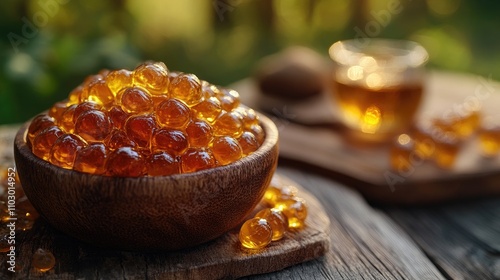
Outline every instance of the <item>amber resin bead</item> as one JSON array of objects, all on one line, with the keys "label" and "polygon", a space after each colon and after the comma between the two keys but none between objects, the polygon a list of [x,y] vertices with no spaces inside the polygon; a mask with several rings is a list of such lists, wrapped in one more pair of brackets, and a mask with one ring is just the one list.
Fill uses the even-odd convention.
[{"label": "amber resin bead", "polygon": [[215,158],[220,165],[226,165],[235,161],[242,157],[242,151],[238,141],[231,137],[227,136],[219,137],[214,139],[212,146],[212,151]]},{"label": "amber resin bead", "polygon": [[202,148],[189,148],[182,154],[181,159],[181,169],[183,173],[195,172],[196,171],[211,168],[216,166],[216,162],[214,157],[210,149]]},{"label": "amber resin bead", "polygon": [[163,126],[171,128],[181,128],[185,126],[188,122],[190,118],[190,110],[188,106],[180,100],[172,98],[164,101],[159,104],[156,110],[156,115],[158,123]]},{"label": "amber resin bead", "polygon": [[55,103],[49,110],[48,115],[56,120],[60,119],[61,116],[66,109],[67,107],[67,102],[63,101],[62,101]]},{"label": "amber resin bead", "polygon": [[255,136],[250,132],[246,131],[237,139],[242,151],[243,155],[248,155],[257,150],[260,145],[259,144]]},{"label": "amber resin bead", "polygon": [[99,104],[95,102],[90,101],[86,101],[86,102],[79,103],[74,110],[73,122],[74,121],[75,123],[77,119],[84,113],[91,110],[100,110],[102,106]]},{"label": "amber resin bead", "polygon": [[165,176],[180,173],[180,166],[179,162],[176,157],[164,151],[160,151],[150,155],[148,165],[148,175],[153,176]]},{"label": "amber resin bead", "polygon": [[159,150],[164,150],[169,152],[175,155],[181,155],[188,147],[189,143],[186,135],[183,131],[171,129],[157,129],[153,136],[153,141],[152,141],[154,149]]},{"label": "amber resin bead", "polygon": [[106,83],[109,89],[110,89],[115,97],[122,88],[130,87],[132,86],[133,78],[133,72],[125,69],[121,69],[119,70],[115,70],[110,72],[106,77]]},{"label": "amber resin bead", "polygon": [[265,136],[264,132],[260,125],[253,125],[247,130],[253,133],[259,143],[259,145],[263,143]]},{"label": "amber resin bead", "polygon": [[210,124],[202,120],[192,120],[186,128],[186,132],[190,147],[207,147],[211,143],[213,134],[212,128]]},{"label": "amber resin bead", "polygon": [[241,106],[237,107],[234,111],[238,113],[242,116],[242,121],[244,128],[249,129],[251,126],[260,124],[259,123],[258,116],[254,110],[244,105],[239,105]]},{"label": "amber resin bead", "polygon": [[50,153],[50,162],[55,165],[68,169],[72,169],[75,159],[77,151],[85,147],[87,143],[79,136],[72,134],[64,134],[59,137],[55,142],[52,147]]},{"label": "amber resin bead", "polygon": [[87,141],[101,141],[108,135],[111,130],[111,125],[108,116],[103,112],[99,110],[89,110],[79,116],[75,123],[75,133],[77,134]]},{"label": "amber resin bead", "polygon": [[221,89],[219,95],[218,93],[218,98],[221,104],[222,109],[229,112],[234,109],[238,107],[240,104],[239,95],[237,91],[229,89]]},{"label": "amber resin bead", "polygon": [[197,104],[202,101],[201,83],[197,76],[193,74],[186,74],[182,73],[175,77],[170,84],[169,89],[169,93],[171,97],[179,99],[184,101],[187,105],[191,106]]},{"label": "amber resin bead", "polygon": [[304,227],[304,222],[307,216],[307,207],[305,202],[303,199],[296,197],[287,198],[278,200],[275,206],[277,209],[281,210],[288,220],[288,227],[291,229],[299,229]]},{"label": "amber resin bead", "polygon": [[390,165],[393,170],[403,171],[407,171],[413,168],[412,165],[412,158],[414,155],[415,144],[412,138],[407,134],[402,134],[397,137],[396,141],[392,145],[389,155],[390,159]]},{"label": "amber resin bead", "polygon": [[216,97],[208,97],[210,98],[206,98],[201,102],[192,107],[194,111],[197,118],[205,120],[210,123],[213,123],[221,113],[222,109],[220,102]]},{"label": "amber resin bead", "polygon": [[214,135],[219,136],[228,136],[237,137],[242,134],[243,130],[241,121],[236,114],[232,114],[227,112],[222,112],[216,120],[213,126],[214,131]]},{"label": "amber resin bead", "polygon": [[31,143],[33,143],[33,141],[37,134],[46,128],[52,126],[54,126],[54,122],[53,118],[45,114],[40,114],[42,115],[38,115],[32,120],[28,129],[28,133],[27,135],[30,142]]},{"label": "amber resin bead", "polygon": [[79,104],[80,102],[80,97],[84,88],[82,85],[79,85],[71,91],[68,97],[68,105]]},{"label": "amber resin bead", "polygon": [[273,208],[267,208],[258,212],[255,216],[257,218],[265,219],[269,224],[272,230],[272,241],[276,241],[282,239],[288,227],[288,222],[286,217],[279,209]]},{"label": "amber resin bead", "polygon": [[146,163],[142,157],[137,151],[130,147],[121,147],[110,153],[106,162],[106,166],[107,174],[112,176],[125,177],[138,177],[144,175],[145,171]]},{"label": "amber resin bead", "polygon": [[114,95],[108,87],[105,81],[100,79],[101,80],[94,81],[88,86],[88,90],[82,92],[81,101],[88,101],[95,102],[102,105],[106,107],[111,104],[114,100]]},{"label": "amber resin bead", "polygon": [[41,272],[45,272],[51,269],[55,266],[56,260],[53,254],[48,250],[43,249],[39,248],[40,249],[37,249],[33,255],[32,261],[32,265],[37,271]]},{"label": "amber resin bead", "polygon": [[45,160],[49,160],[50,156],[50,151],[53,145],[56,141],[63,133],[63,132],[59,127],[55,126],[51,126],[44,129],[44,130],[37,134],[32,144],[32,150],[35,155]]},{"label": "amber resin bead", "polygon": [[120,97],[121,107],[123,111],[130,114],[147,113],[151,112],[153,109],[153,101],[149,93],[142,89],[138,87],[133,87],[131,88],[126,88]]},{"label": "amber resin bead", "polygon": [[272,241],[273,235],[272,229],[267,220],[259,218],[252,218],[244,223],[241,228],[239,234],[239,239],[243,247],[250,249],[261,249],[265,247]]},{"label": "amber resin bead", "polygon": [[170,82],[169,80],[167,67],[161,61],[156,63],[145,63],[138,66],[134,71],[134,84],[147,89],[154,95],[167,93]]},{"label": "amber resin bead", "polygon": [[123,129],[124,125],[126,121],[131,115],[125,112],[118,106],[113,106],[108,110],[107,114],[109,118],[111,125],[113,129]]},{"label": "amber resin bead", "polygon": [[104,142],[109,150],[115,150],[121,147],[136,147],[137,145],[135,142],[130,139],[124,131],[115,129],[110,134],[104,141]]},{"label": "amber resin bead", "polygon": [[128,119],[125,124],[125,131],[128,137],[133,141],[140,147],[149,147],[150,145],[152,134],[156,127],[155,118],[151,115],[140,115],[136,116],[133,116]]},{"label": "amber resin bead", "polygon": [[93,143],[77,151],[74,163],[73,169],[77,171],[88,173],[97,174],[101,174],[105,173],[104,166],[107,157],[106,146],[102,143]]}]

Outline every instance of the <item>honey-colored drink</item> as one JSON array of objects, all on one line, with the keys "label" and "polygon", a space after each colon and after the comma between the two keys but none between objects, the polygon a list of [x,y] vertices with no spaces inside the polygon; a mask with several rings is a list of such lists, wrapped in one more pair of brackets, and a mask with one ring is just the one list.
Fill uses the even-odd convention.
[{"label": "honey-colored drink", "polygon": [[409,127],[417,110],[423,95],[423,88],[421,84],[413,84],[384,88],[370,88],[354,84],[347,84],[337,81],[334,82],[335,94],[345,124],[351,128],[369,134],[394,134],[403,131]]}]

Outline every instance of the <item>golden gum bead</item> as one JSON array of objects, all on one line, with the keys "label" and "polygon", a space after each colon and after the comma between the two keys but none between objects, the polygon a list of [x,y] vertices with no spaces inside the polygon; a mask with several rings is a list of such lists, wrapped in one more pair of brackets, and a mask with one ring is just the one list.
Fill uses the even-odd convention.
[{"label": "golden gum bead", "polygon": [[104,142],[109,150],[115,150],[121,147],[136,147],[137,145],[135,142],[130,139],[124,131],[115,129],[110,134],[104,141]]},{"label": "golden gum bead", "polygon": [[130,147],[122,147],[110,153],[106,162],[106,168],[107,174],[111,176],[126,177],[137,177],[141,176],[145,174],[145,161],[138,152]]},{"label": "golden gum bead", "polygon": [[286,217],[279,209],[271,208],[267,208],[258,212],[255,216],[257,218],[265,219],[269,224],[272,230],[272,241],[276,241],[282,239],[288,227],[288,222]]},{"label": "golden gum bead", "polygon": [[190,147],[204,147],[208,146],[212,139],[213,132],[212,131],[212,127],[206,122],[202,120],[192,120],[186,128],[186,132]]},{"label": "golden gum bead", "polygon": [[174,174],[178,174],[180,171],[180,166],[178,161],[175,156],[163,151],[152,154],[150,157],[148,164],[148,175],[153,176],[166,176]]},{"label": "golden gum bead", "polygon": [[303,199],[296,197],[292,197],[290,198],[281,199],[276,202],[275,208],[279,209],[287,217],[288,221],[288,227],[291,229],[298,229],[304,227],[304,222],[307,216],[307,207],[305,202]]},{"label": "golden gum bead", "polygon": [[444,169],[451,169],[455,162],[460,149],[460,144],[458,138],[454,133],[450,132],[442,132],[436,134],[434,139],[436,143],[436,149],[434,153],[434,160],[438,166]]},{"label": "golden gum bead", "polygon": [[229,135],[227,136],[237,137],[242,134],[243,130],[241,120],[235,114],[231,114],[227,112],[222,112],[216,120],[213,125],[214,135],[219,136],[224,136]]},{"label": "golden gum bead", "polygon": [[81,101],[90,101],[95,102],[102,105],[106,107],[114,102],[114,96],[113,94],[106,84],[107,83],[103,80],[99,80],[92,82],[89,86],[87,93],[86,95],[84,90],[83,96],[84,100]]},{"label": "golden gum bead", "polygon": [[180,74],[173,79],[169,87],[169,92],[172,97],[177,98],[185,102],[187,105],[192,106],[199,103],[202,100],[201,83],[197,76],[193,74]]},{"label": "golden gum bead", "polygon": [[83,102],[77,105],[74,111],[74,115],[73,120],[76,122],[77,119],[84,113],[91,110],[100,110],[102,106],[95,102],[87,101],[85,102]]},{"label": "golden gum bead", "polygon": [[196,105],[191,108],[194,110],[196,117],[207,121],[212,124],[220,114],[222,110],[222,108],[219,100],[215,97],[208,97],[210,98],[205,98],[203,101]]},{"label": "golden gum bead", "polygon": [[139,115],[137,116],[133,116],[128,119],[125,124],[125,131],[128,137],[133,141],[140,147],[149,147],[150,145],[152,134],[156,127],[156,125],[154,117],[150,115]]},{"label": "golden gum bead", "polygon": [[55,165],[68,169],[72,169],[75,159],[77,151],[84,147],[85,147],[86,143],[81,137],[73,134],[64,134],[59,137],[52,146],[51,151],[50,162]]},{"label": "golden gum bead", "polygon": [[33,145],[33,152],[36,156],[45,160],[48,160],[50,156],[50,151],[53,145],[56,141],[63,133],[61,129],[56,126],[52,126],[46,128],[42,131],[34,138]]},{"label": "golden gum bead", "polygon": [[281,190],[277,187],[273,186],[269,186],[266,190],[262,199],[262,203],[263,203],[267,206],[274,207],[274,204],[275,206],[277,200],[280,199],[281,195]]},{"label": "golden gum bead", "polygon": [[137,85],[147,89],[153,94],[162,94],[167,93],[170,81],[168,75],[168,70],[165,64],[159,62],[157,63],[145,63],[138,66],[134,71],[134,85]]},{"label": "golden gum bead", "polygon": [[54,256],[49,250],[45,250],[41,248],[37,249],[33,255],[32,262],[32,266],[37,270],[41,272],[45,272],[51,269],[55,266],[56,261]]},{"label": "golden gum bead", "polygon": [[111,130],[111,125],[109,119],[105,113],[99,110],[90,110],[85,112],[79,116],[75,123],[75,133],[77,134],[87,141],[101,141],[108,135]]},{"label": "golden gum bead", "polygon": [[83,87],[84,86],[80,85],[78,86],[70,92],[68,99],[68,105],[78,104],[80,101],[80,97],[82,93],[83,89]]},{"label": "golden gum bead", "polygon": [[181,169],[183,173],[195,172],[196,171],[211,168],[216,166],[215,158],[214,158],[212,153],[209,149],[201,148],[188,148],[181,156]]},{"label": "golden gum bead", "polygon": [[155,131],[153,138],[153,147],[158,150],[164,150],[175,155],[181,155],[188,147],[188,141],[187,137],[184,132],[179,130],[169,129],[159,129]]},{"label": "golden gum bead", "polygon": [[221,103],[221,105],[222,109],[229,112],[234,109],[238,107],[240,105],[239,94],[235,90],[229,89],[221,89],[220,92],[217,97]]},{"label": "golden gum bead", "polygon": [[107,158],[105,145],[101,143],[93,143],[77,151],[74,164],[73,169],[77,171],[95,174],[103,174],[105,170],[104,171],[104,166],[106,158]]},{"label": "golden gum bead", "polygon": [[120,69],[122,70],[115,70],[110,72],[106,77],[106,83],[109,88],[115,97],[119,93],[122,88],[131,87],[133,82],[133,72],[125,69]]},{"label": "golden gum bead", "polygon": [[226,165],[235,161],[242,157],[242,151],[239,145],[238,141],[231,137],[227,136],[219,137],[214,139],[212,147],[212,151],[215,158],[220,165]]},{"label": "golden gum bead", "polygon": [[264,132],[261,126],[259,125],[252,125],[249,129],[248,127],[248,131],[252,132],[256,138],[259,144],[259,146],[264,142],[265,136]]},{"label": "golden gum bead", "polygon": [[415,145],[413,139],[407,134],[402,134],[398,136],[398,137],[391,147],[389,157],[390,155],[390,165],[392,169],[404,172],[409,171],[412,167],[412,162],[411,158],[414,151],[414,147]]},{"label": "golden gum bead", "polygon": [[150,113],[153,109],[153,102],[151,97],[148,92],[138,87],[126,88],[123,93],[120,98],[121,98],[121,106],[122,110],[128,113],[134,114],[141,113]]},{"label": "golden gum bead", "polygon": [[67,102],[63,101],[61,101],[56,103],[49,109],[48,115],[56,120],[56,121],[59,120],[65,110],[66,110],[67,106]]},{"label": "golden gum bead", "polygon": [[242,120],[244,127],[248,129],[249,128],[253,125],[259,125],[257,113],[252,109],[244,105],[241,105],[234,109],[234,111],[238,113],[242,116]]},{"label": "golden gum bead", "polygon": [[216,98],[221,94],[219,89],[216,86],[209,83],[205,81],[202,81],[202,96],[206,99],[213,97]]},{"label": "golden gum bead", "polygon": [[171,128],[181,128],[186,125],[190,118],[190,111],[188,106],[181,101],[177,99],[172,98],[164,101],[159,104],[156,110],[156,115],[158,123],[163,126]]},{"label": "golden gum bead", "polygon": [[237,139],[240,146],[244,155],[248,155],[257,150],[260,146],[256,138],[251,132],[246,131]]},{"label": "golden gum bead", "polygon": [[32,120],[28,129],[28,138],[31,144],[33,141],[37,134],[46,128],[52,126],[54,126],[54,122],[53,118],[45,114],[40,114],[42,115],[38,115]]},{"label": "golden gum bead", "polygon": [[131,115],[127,113],[122,110],[121,107],[117,106],[112,106],[114,107],[110,108],[107,114],[110,120],[112,127],[116,129],[121,129],[123,128],[126,121],[130,116]]},{"label": "golden gum bead", "polygon": [[492,117],[488,117],[484,119],[483,124],[479,132],[479,143],[482,154],[487,157],[494,157],[500,153],[500,122]]},{"label": "golden gum bead", "polygon": [[253,218],[246,221],[242,226],[239,233],[239,239],[243,247],[250,249],[261,249],[267,246],[272,240],[273,235],[271,227],[268,222],[264,219],[258,218]]}]

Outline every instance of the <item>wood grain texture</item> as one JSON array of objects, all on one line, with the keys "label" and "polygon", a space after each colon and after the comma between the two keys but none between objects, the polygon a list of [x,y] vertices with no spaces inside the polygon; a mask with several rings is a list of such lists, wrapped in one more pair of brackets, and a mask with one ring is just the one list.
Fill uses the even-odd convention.
[{"label": "wood grain texture", "polygon": [[[500,156],[492,159],[485,159],[480,154],[478,140],[474,137],[463,143],[460,153],[453,168],[449,170],[440,169],[433,162],[422,162],[416,157],[408,158],[411,166],[408,170],[391,170],[389,162],[389,147],[387,143],[371,144],[361,143],[347,136],[347,130],[340,125],[340,117],[329,88],[320,96],[301,102],[296,102],[280,99],[269,100],[269,96],[263,96],[259,91],[254,81],[248,78],[231,86],[239,91],[243,101],[251,106],[268,112],[280,131],[280,157],[300,163],[302,168],[306,163],[313,170],[319,168],[334,178],[361,192],[368,199],[377,203],[407,205],[411,204],[434,203],[450,200],[455,200],[500,194]],[[482,77],[442,72],[431,72],[427,80],[427,91],[417,120],[423,120],[431,117],[444,118],[446,113],[468,105],[472,102],[482,102],[482,115],[491,117],[500,122],[498,111],[500,83]]]}]

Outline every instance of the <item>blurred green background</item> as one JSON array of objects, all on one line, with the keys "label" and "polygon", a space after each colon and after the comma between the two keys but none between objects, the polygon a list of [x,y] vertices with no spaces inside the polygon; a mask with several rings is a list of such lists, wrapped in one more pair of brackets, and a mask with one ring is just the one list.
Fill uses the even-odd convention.
[{"label": "blurred green background", "polygon": [[455,71],[469,72],[500,79],[500,32],[499,1],[483,0],[470,1],[456,0],[263,0],[89,0],[85,1],[65,0],[1,0],[0,5],[0,26],[2,37],[0,44],[0,124],[22,122],[63,98],[88,75],[102,68],[132,68],[144,60],[162,60],[170,69],[196,73],[199,77],[216,84],[228,84],[251,74],[256,61],[262,57],[280,50],[290,45],[301,45],[311,47],[326,56],[328,48],[334,41],[359,36],[410,39],[422,43],[430,53],[430,67]]}]

